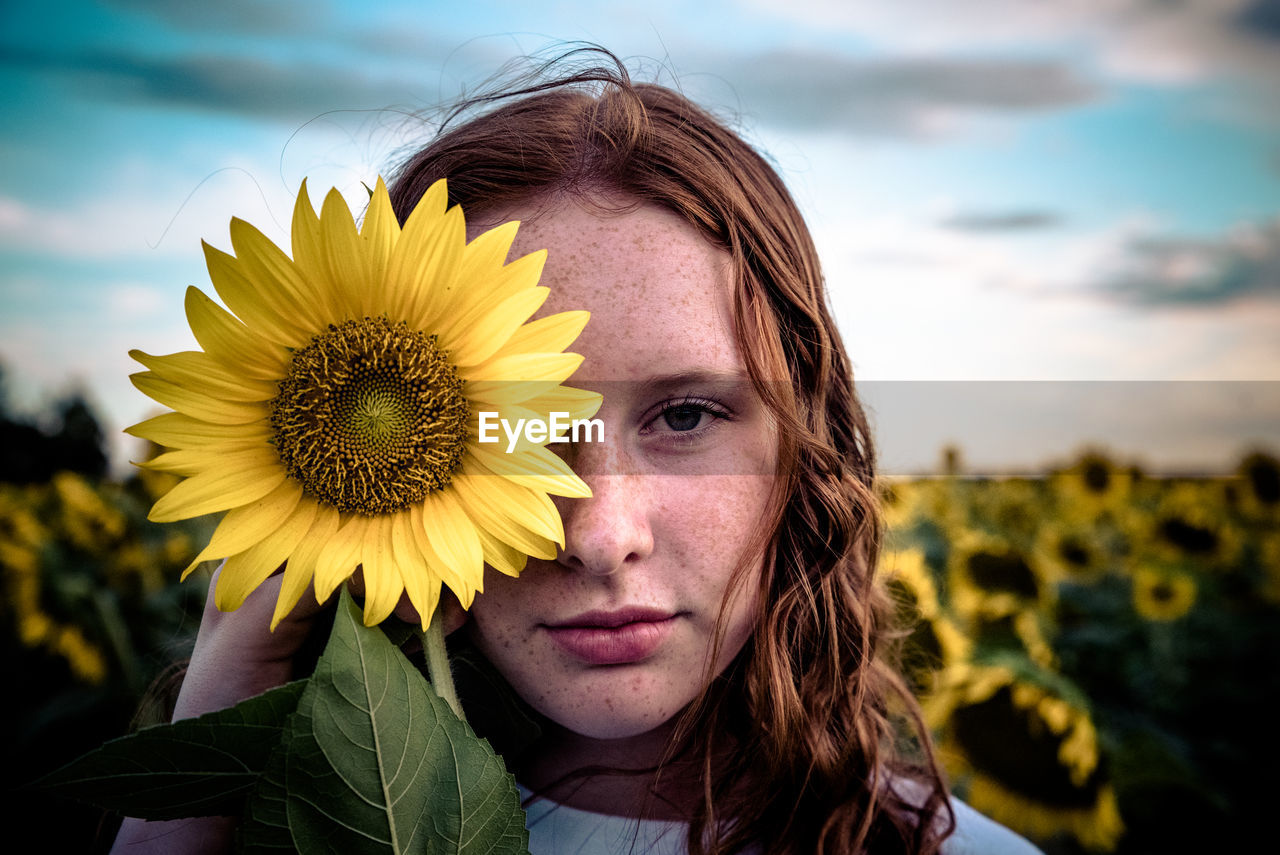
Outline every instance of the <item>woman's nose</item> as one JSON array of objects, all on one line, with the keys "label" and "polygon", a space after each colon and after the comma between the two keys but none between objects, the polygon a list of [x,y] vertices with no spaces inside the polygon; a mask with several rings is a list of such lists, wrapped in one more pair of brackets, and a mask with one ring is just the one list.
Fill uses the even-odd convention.
[{"label": "woman's nose", "polygon": [[648,515],[651,503],[649,478],[632,474],[599,474],[583,478],[593,491],[590,498],[560,501],[565,535],[565,546],[558,559],[562,565],[574,571],[596,575],[609,575],[644,559],[652,553],[654,546],[653,534]]}]

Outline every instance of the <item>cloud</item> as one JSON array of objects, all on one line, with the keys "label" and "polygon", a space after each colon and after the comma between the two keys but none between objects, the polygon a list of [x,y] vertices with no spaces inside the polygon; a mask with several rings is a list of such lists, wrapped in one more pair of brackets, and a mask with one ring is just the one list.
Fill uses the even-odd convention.
[{"label": "cloud", "polygon": [[764,12],[818,27],[851,31],[875,47],[895,53],[918,55],[1010,48],[1019,51],[1053,46],[1087,56],[1093,64],[1118,79],[1173,84],[1206,79],[1230,71],[1274,77],[1280,70],[1280,55],[1275,42],[1280,23],[1276,0],[1055,0],[1049,4],[1020,0],[898,0],[892,3],[848,3],[843,0],[792,0],[784,5],[768,0],[748,0]]},{"label": "cloud", "polygon": [[284,36],[314,30],[316,22],[323,23],[328,20],[329,4],[318,0],[274,0],[265,3],[258,0],[221,0],[217,2],[174,2],[170,0],[108,0],[108,5],[127,12],[144,14],[177,29],[204,32],[215,31],[227,33]]},{"label": "cloud", "polygon": [[1272,39],[1280,39],[1280,0],[1255,0],[1240,12],[1236,19],[1236,23],[1242,28],[1264,37]]},{"label": "cloud", "polygon": [[808,52],[788,51],[720,58],[707,63],[739,91],[742,102],[763,121],[806,129],[832,129],[871,135],[928,137],[950,132],[957,124],[975,116],[1059,109],[1090,101],[1099,95],[1098,87],[1065,64],[1046,60],[990,58],[895,58],[874,60]]},{"label": "cloud", "polygon": [[970,232],[1015,232],[1036,231],[1055,227],[1061,225],[1062,217],[1054,212],[1039,210],[1021,210],[1001,212],[972,212],[956,214],[945,219],[940,223],[944,228]]},{"label": "cloud", "polygon": [[171,57],[147,56],[136,52],[96,50],[72,54],[7,46],[0,48],[0,63],[59,76],[74,86],[80,96],[98,99],[105,97],[127,103],[150,103],[163,106],[183,106],[206,111],[229,112],[288,121],[306,120],[334,109],[371,109],[385,107],[399,101],[413,101],[420,85],[415,79],[372,75],[353,62],[338,67],[310,62],[284,63],[253,57],[208,54]]},{"label": "cloud", "polygon": [[275,182],[259,182],[254,175],[270,175],[270,165],[230,166],[204,176],[134,158],[111,162],[108,176],[89,183],[80,197],[41,198],[33,202],[10,196],[0,196],[0,254],[76,264],[88,260],[107,262],[170,263],[177,260],[203,268],[199,242],[203,239],[226,248],[228,221],[233,214],[248,220],[277,242],[286,236],[293,196]]},{"label": "cloud", "polygon": [[1126,302],[1151,306],[1201,306],[1230,303],[1247,298],[1280,299],[1280,218],[1267,222],[1244,224],[1217,238],[1136,237],[1128,243],[1120,257],[1113,260],[1101,279],[1100,292]]}]

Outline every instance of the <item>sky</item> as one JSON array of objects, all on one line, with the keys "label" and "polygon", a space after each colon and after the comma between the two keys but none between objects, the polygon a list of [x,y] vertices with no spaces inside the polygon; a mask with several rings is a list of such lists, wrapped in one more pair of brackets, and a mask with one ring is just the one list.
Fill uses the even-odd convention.
[{"label": "sky", "polygon": [[187,285],[209,290],[200,240],[229,250],[228,221],[240,216],[286,247],[294,195],[305,177],[314,200],[336,185],[358,210],[368,184],[428,137],[435,111],[525,56],[546,56],[580,40],[602,45],[626,59],[635,77],[676,86],[725,118],[771,158],[803,210],[818,243],[833,308],[870,408],[888,471],[925,471],[952,442],[975,472],[1031,468],[1099,443],[1154,469],[1224,470],[1253,445],[1280,450],[1280,0],[707,0],[699,3],[437,2],[53,0],[39,4],[0,3],[0,358],[11,398],[21,407],[78,389],[96,405],[120,463],[136,451],[117,431],[155,411],[129,383],[131,347],[162,354],[196,347],[181,310]]}]

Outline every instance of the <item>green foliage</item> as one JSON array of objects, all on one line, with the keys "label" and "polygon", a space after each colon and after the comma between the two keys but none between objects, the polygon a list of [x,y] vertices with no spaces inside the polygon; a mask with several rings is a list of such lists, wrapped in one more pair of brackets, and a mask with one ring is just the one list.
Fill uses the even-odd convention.
[{"label": "green foliage", "polygon": [[90,801],[108,809],[152,821],[237,813],[282,738],[284,727],[307,683],[298,680],[244,701],[232,708],[168,724],[156,725],[111,741],[34,783],[60,796]]},{"label": "green foliage", "polygon": [[308,855],[334,852],[403,855],[526,855],[527,833],[515,783],[499,757],[460,720],[380,629],[363,626],[359,609],[343,589],[327,647],[310,678],[283,686],[216,713],[146,729],[110,742],[38,781],[36,786],[128,815],[152,820],[245,814],[238,841],[242,852],[293,851]]},{"label": "green foliage", "polygon": [[493,853],[526,853],[527,835],[514,781],[496,754],[451,712],[397,648],[379,630],[363,627],[359,608],[344,594],[329,642],[289,724],[288,732],[264,778],[259,795],[267,801],[263,809],[251,809],[241,837],[246,851],[276,848],[283,842],[285,827],[300,853]]}]

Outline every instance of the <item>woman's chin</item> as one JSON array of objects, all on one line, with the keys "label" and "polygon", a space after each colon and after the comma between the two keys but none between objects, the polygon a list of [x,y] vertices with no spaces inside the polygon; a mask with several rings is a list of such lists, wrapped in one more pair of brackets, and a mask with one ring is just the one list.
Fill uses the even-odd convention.
[{"label": "woman's chin", "polygon": [[596,694],[574,698],[560,697],[534,705],[540,712],[566,731],[580,737],[599,740],[626,740],[650,734],[669,722],[680,711],[680,705],[674,703],[646,701],[634,696],[625,697]]}]

